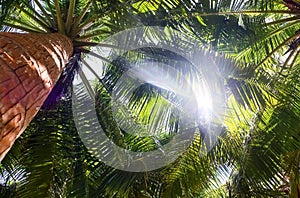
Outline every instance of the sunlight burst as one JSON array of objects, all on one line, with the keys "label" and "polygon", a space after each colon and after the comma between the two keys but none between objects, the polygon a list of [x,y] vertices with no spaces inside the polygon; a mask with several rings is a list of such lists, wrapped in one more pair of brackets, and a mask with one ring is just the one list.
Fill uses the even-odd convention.
[{"label": "sunlight burst", "polygon": [[194,83],[193,87],[193,91],[195,95],[198,107],[198,111],[200,118],[200,119],[204,119],[204,121],[208,121],[211,119],[213,110],[213,102],[211,94],[207,84],[203,81],[199,83]]}]

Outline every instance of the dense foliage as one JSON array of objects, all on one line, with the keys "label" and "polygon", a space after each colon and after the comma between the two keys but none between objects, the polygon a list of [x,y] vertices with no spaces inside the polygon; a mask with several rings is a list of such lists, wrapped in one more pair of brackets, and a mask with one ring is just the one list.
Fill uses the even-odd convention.
[{"label": "dense foliage", "polygon": [[[6,157],[1,163],[0,190],[2,197],[234,197],[298,197],[300,193],[300,178],[299,174],[300,154],[300,135],[298,126],[300,118],[299,60],[300,28],[300,2],[296,0],[218,0],[204,1],[182,0],[120,1],[80,0],[76,1],[60,0],[26,1],[18,0],[14,2],[19,5],[11,9],[12,1],[1,0],[1,11],[3,31],[15,31],[9,27],[31,32],[63,32],[61,22],[71,23],[71,18],[79,17],[86,5],[91,4],[89,12],[82,20],[82,26],[75,27],[73,31],[83,31],[79,38],[74,38],[74,46],[79,50],[71,65],[77,64],[76,69],[64,72],[71,76],[69,81],[73,81],[73,71],[80,67],[87,53],[91,52],[95,44],[116,33],[129,28],[144,26],[158,26],[175,29],[191,36],[201,43],[205,55],[210,62],[206,66],[217,65],[224,91],[224,113],[218,129],[222,130],[213,148],[206,152],[202,143],[207,129],[205,125],[196,128],[193,142],[183,155],[167,166],[157,170],[136,173],[117,170],[106,165],[90,153],[81,140],[74,122],[72,107],[72,85],[60,80],[64,95],[40,112]],[[174,67],[188,67],[188,63],[177,54],[164,50],[143,48],[139,50],[128,52],[106,65],[103,76],[95,82],[89,82],[79,68],[79,75],[82,81],[80,91],[87,87],[95,94],[98,120],[105,130],[107,136],[120,146],[135,150],[146,151],[155,149],[169,140],[176,131],[176,116],[163,127],[169,130],[157,139],[149,137],[140,138],[126,133],[117,126],[111,111],[111,90],[116,85],[115,81],[125,72],[126,66],[133,62],[138,62],[139,58],[165,63],[174,63],[175,59],[182,61]],[[150,111],[156,111],[157,120],[163,119],[165,115],[157,110],[159,105],[171,109],[164,100],[170,93],[155,86],[146,84],[136,91],[133,97],[127,100],[129,108],[137,116],[136,123],[144,122],[154,128],[161,123],[150,117]],[[79,117],[91,121],[85,124],[91,127],[95,119],[82,112]],[[77,105],[84,105],[85,94],[79,95]],[[72,15],[68,16],[70,8],[74,6]],[[62,20],[57,16],[59,6]],[[124,85],[124,96],[129,85]],[[71,27],[67,35],[73,36]],[[36,12],[34,7],[40,8]]]}]

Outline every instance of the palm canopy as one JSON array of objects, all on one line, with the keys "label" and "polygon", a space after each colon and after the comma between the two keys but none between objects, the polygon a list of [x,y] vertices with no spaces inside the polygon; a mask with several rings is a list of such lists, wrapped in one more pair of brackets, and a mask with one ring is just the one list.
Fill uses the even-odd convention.
[{"label": "palm canopy", "polygon": [[[298,18],[297,10],[290,10],[280,1],[223,1],[200,2],[188,1],[73,1],[46,1],[35,1],[31,4],[26,1],[15,1],[19,4],[4,21],[4,27],[10,26],[24,31],[49,32],[59,32],[68,35],[73,41],[74,46],[82,53],[92,51],[92,48],[83,46],[91,46],[108,36],[124,29],[141,25],[157,25],[171,27],[191,35],[205,46],[227,53],[223,55],[210,53],[210,61],[215,63],[222,74],[221,78],[226,94],[224,105],[227,109],[222,122],[222,132],[216,144],[209,152],[203,149],[203,139],[205,135],[205,126],[196,130],[194,140],[187,151],[172,163],[160,169],[141,173],[126,172],[108,167],[88,152],[81,140],[73,119],[71,96],[67,94],[65,98],[50,111],[41,111],[7,157],[2,163],[3,193],[14,194],[21,197],[30,197],[34,191],[37,196],[60,196],[65,197],[74,196],[155,197],[171,197],[239,196],[277,196],[284,195],[289,182],[291,196],[296,196],[299,183],[299,133],[296,126],[299,120],[298,63],[298,46],[291,43],[297,43]],[[139,137],[125,133],[116,126],[111,110],[111,89],[119,85],[116,82],[128,64],[142,57],[149,60],[167,63],[175,59],[182,60],[181,56],[169,52],[143,48],[138,51],[133,50],[118,57],[115,61],[106,63],[103,75],[95,82],[87,82],[84,73],[80,72],[83,84],[78,90],[84,90],[84,86],[96,93],[97,115],[106,133],[116,143],[134,150],[145,151],[158,148],[157,139],[160,144],[168,141],[176,131],[170,126],[167,135],[156,139]],[[163,97],[171,93],[147,84],[135,92],[132,98],[127,99],[130,110],[134,108],[140,122],[150,117],[146,112],[154,109],[163,102]],[[69,67],[79,66],[86,56],[76,55]],[[88,96],[83,94],[78,97],[78,105],[85,105],[84,101]],[[160,123],[148,119],[147,124],[154,127]],[[225,185],[220,178],[229,176],[230,180]],[[87,4],[91,9],[81,18]],[[155,118],[162,119],[165,114],[156,113]],[[88,114],[81,112],[83,117],[92,122]],[[280,59],[281,55],[290,49],[285,59]],[[130,84],[124,84],[124,96]],[[240,62],[231,61],[228,57],[237,58]],[[83,63],[83,67],[94,69]],[[72,70],[64,72],[69,76]],[[65,88],[68,93],[73,88]],[[242,41],[234,42],[237,38]],[[2,11],[6,12],[1,5]]]}]

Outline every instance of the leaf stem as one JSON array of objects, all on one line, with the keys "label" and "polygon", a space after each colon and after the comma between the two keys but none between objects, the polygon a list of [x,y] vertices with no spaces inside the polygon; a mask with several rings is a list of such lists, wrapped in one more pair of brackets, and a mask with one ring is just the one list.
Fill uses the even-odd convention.
[{"label": "leaf stem", "polygon": [[59,3],[59,1],[58,0],[54,0],[56,12],[56,15],[58,27],[58,32],[62,34],[65,34],[64,26],[62,17],[60,8]]}]

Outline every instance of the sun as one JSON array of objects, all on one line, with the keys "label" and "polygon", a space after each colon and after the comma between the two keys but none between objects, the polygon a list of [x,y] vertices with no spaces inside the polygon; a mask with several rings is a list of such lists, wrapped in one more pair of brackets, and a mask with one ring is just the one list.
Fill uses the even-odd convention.
[{"label": "sun", "polygon": [[197,83],[194,83],[193,85],[193,89],[194,95],[196,98],[196,100],[198,108],[198,114],[200,118],[200,119],[204,119],[204,121],[208,121],[212,118],[213,108],[213,100],[211,92],[211,90],[209,90],[209,87],[205,81],[201,81]]}]

